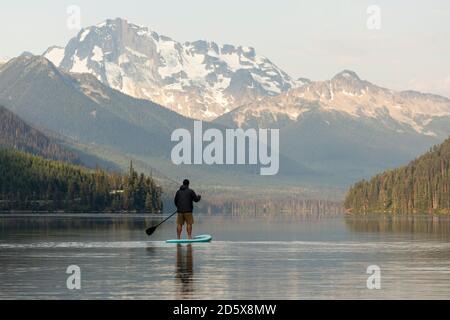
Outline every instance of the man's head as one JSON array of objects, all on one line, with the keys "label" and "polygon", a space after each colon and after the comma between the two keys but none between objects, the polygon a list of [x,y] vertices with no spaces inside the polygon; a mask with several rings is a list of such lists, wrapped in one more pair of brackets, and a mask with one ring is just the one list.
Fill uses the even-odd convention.
[{"label": "man's head", "polygon": [[188,187],[190,183],[188,179],[186,179],[183,181],[183,185],[187,187]]}]

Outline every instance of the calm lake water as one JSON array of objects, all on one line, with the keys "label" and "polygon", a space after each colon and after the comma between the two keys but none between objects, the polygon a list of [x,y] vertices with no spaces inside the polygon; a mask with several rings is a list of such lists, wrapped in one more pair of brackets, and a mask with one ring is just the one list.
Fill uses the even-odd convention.
[{"label": "calm lake water", "polygon": [[[212,234],[214,238],[210,244],[178,245],[165,244],[164,240],[175,237],[175,220],[170,220],[161,226],[152,237],[147,237],[144,228],[160,221],[162,217],[106,215],[0,215],[0,299],[233,299],[450,299],[450,219],[426,217],[328,217],[324,216],[304,217],[293,216],[241,217],[197,215],[194,234]],[[69,265],[78,265],[81,271],[81,290],[69,290],[66,286],[66,270]],[[379,265],[381,273],[381,289],[368,290],[366,282],[368,277],[367,267],[371,265]]]}]

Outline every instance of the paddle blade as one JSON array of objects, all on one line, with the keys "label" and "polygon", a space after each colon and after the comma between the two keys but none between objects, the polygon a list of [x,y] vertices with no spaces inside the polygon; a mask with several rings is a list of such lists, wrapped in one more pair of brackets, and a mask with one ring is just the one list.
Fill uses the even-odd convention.
[{"label": "paddle blade", "polygon": [[156,229],[156,227],[151,227],[147,229],[146,230],[146,234],[149,236],[153,234]]}]

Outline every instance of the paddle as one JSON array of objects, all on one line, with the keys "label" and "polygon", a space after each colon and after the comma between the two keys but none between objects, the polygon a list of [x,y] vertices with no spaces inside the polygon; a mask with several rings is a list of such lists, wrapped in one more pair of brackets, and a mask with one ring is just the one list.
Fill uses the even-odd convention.
[{"label": "paddle", "polygon": [[157,228],[162,224],[169,219],[178,212],[176,210],[175,212],[161,222],[157,225],[149,228],[147,230],[146,228],[146,233],[148,236],[152,235]]}]

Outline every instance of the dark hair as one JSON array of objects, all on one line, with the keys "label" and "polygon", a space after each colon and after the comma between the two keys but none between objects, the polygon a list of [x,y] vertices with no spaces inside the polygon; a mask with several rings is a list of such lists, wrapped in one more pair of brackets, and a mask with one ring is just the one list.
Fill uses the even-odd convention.
[{"label": "dark hair", "polygon": [[188,179],[186,179],[183,181],[183,185],[188,186],[189,186],[190,183]]}]

